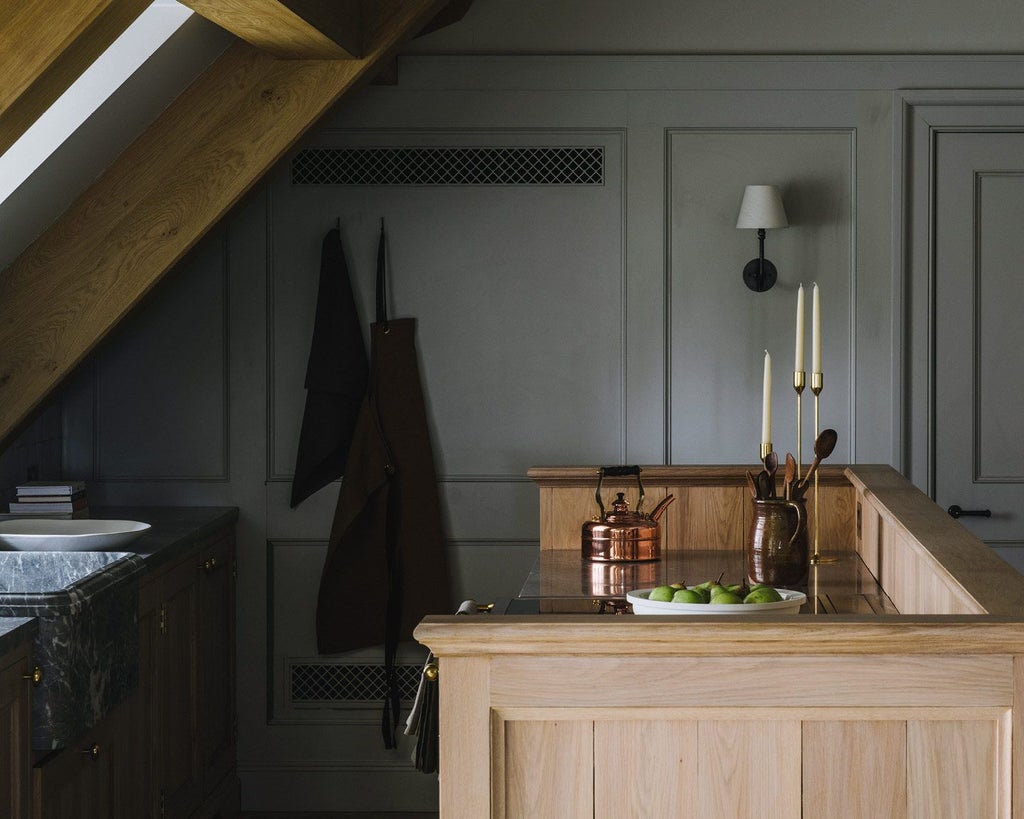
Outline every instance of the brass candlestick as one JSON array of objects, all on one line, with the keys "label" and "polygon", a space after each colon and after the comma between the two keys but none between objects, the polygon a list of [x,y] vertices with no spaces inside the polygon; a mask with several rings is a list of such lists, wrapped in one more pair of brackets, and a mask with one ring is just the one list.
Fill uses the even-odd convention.
[{"label": "brass candlestick", "polygon": [[[811,389],[814,396],[814,420],[815,440],[820,435],[819,424],[819,397],[823,387],[823,372],[811,372]],[[821,561],[819,550],[818,499],[818,470],[814,471],[814,551],[811,561],[812,565]]]},{"label": "brass candlestick", "polygon": [[773,447],[772,442],[763,442],[760,447],[760,451],[761,461],[763,462],[767,456],[769,454],[773,451]]},{"label": "brass candlestick", "polygon": [[802,476],[802,396],[805,386],[805,371],[801,370],[794,371],[793,384],[797,397],[797,428],[796,461],[797,466],[796,477],[798,481]]}]

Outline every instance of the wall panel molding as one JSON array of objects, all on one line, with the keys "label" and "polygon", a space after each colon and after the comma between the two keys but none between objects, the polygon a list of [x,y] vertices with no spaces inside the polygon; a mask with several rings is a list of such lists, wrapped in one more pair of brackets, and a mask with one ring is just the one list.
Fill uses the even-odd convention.
[{"label": "wall panel molding", "polygon": [[[179,267],[175,281],[163,289],[171,295],[144,304],[96,354],[93,369],[94,418],[93,443],[94,480],[113,483],[204,482],[224,483],[230,480],[230,331],[229,241],[226,230],[218,239],[203,244]],[[159,462],[160,443],[176,431],[186,435],[189,429],[212,434],[212,440],[176,440],[172,446],[175,458],[208,458],[212,468],[202,472],[174,471],[136,472],[117,467],[117,457],[137,462],[140,453],[124,453],[126,440],[140,447],[147,441],[149,453],[156,453]],[[193,364],[202,367],[213,355],[221,358],[217,388],[220,409],[215,416],[189,416],[187,407],[161,420],[160,414],[192,389],[197,370],[184,359],[186,348],[196,354]],[[159,391],[139,392],[136,385],[123,379],[133,369],[144,379],[158,379],[167,372]],[[195,324],[196,307],[207,303],[215,287],[216,293],[207,317],[216,321],[215,327]],[[131,406],[146,408],[145,415],[134,412],[111,423],[111,413],[125,410],[127,400]],[[113,382],[104,372],[115,360],[121,368],[120,381]],[[137,347],[145,351],[141,359],[125,361],[125,357],[137,355]],[[151,332],[151,326],[164,327],[167,335]],[[166,340],[175,336],[180,345]]]},{"label": "wall panel molding", "polygon": [[[373,210],[373,222],[369,218],[369,211],[352,211],[353,207],[364,207],[359,203],[368,196],[377,197],[373,202],[384,202],[384,196],[400,197],[386,201],[401,203],[414,196],[417,201],[430,202],[431,191],[444,191],[436,195],[451,207],[452,197],[465,197],[466,208],[477,209],[485,190],[507,191],[511,188],[544,191],[540,195],[559,203],[563,215],[572,207],[573,188],[607,187],[613,184],[616,198],[612,200],[620,215],[614,237],[601,236],[601,242],[617,242],[617,255],[614,261],[617,279],[615,296],[602,305],[610,310],[615,308],[618,344],[613,356],[616,370],[615,383],[619,398],[614,412],[619,416],[608,423],[605,418],[595,419],[590,408],[591,417],[586,420],[592,426],[599,421],[602,426],[615,424],[613,445],[607,440],[602,443],[608,461],[620,461],[625,457],[626,373],[626,324],[625,215],[624,191],[628,183],[625,176],[625,132],[621,129],[565,128],[506,128],[481,130],[384,128],[380,129],[327,129],[309,139],[297,151],[307,150],[309,146],[345,148],[366,147],[408,147],[437,148],[482,147],[511,148],[515,146],[533,148],[555,147],[561,149],[575,146],[610,146],[615,149],[609,152],[605,147],[605,182],[600,186],[586,185],[466,185],[351,186],[345,185],[291,185],[287,161],[280,166],[271,186],[277,192],[268,201],[268,241],[270,245],[270,273],[268,277],[268,310],[267,329],[269,394],[268,399],[268,482],[290,482],[293,478],[291,465],[283,463],[283,451],[294,450],[294,444],[281,437],[298,439],[298,418],[282,416],[282,412],[300,413],[294,386],[289,410],[282,408],[280,400],[284,387],[281,377],[284,372],[290,382],[297,382],[299,371],[293,363],[286,374],[281,356],[288,355],[295,357],[294,338],[289,341],[290,351],[282,346],[282,337],[278,330],[278,317],[274,314],[275,306],[282,302],[278,297],[287,273],[282,272],[280,256],[283,252],[278,237],[273,236],[275,227],[280,230],[280,213],[292,206],[292,198],[298,188],[304,189],[301,201],[320,212],[326,212],[320,223],[322,233],[333,226],[344,211],[350,214],[343,221],[343,238],[357,300],[361,308],[361,320],[368,326],[371,313],[369,286],[365,280],[366,270],[372,270],[380,211],[394,210],[394,205]],[[511,481],[524,479],[526,469],[544,459],[540,454],[523,463],[522,472],[497,470],[475,471],[449,468],[445,461],[446,441],[438,438],[437,424],[432,420],[438,470],[444,482]],[[469,271],[487,265],[492,235],[479,234],[450,244],[454,252],[477,253],[479,258],[474,262],[463,261]],[[584,349],[578,343],[572,353],[580,368],[591,368],[597,378],[605,379],[608,368],[608,352]],[[430,370],[445,372],[445,377],[452,379],[459,370],[451,356],[437,355],[436,349],[431,356],[423,355],[422,332],[419,343],[424,371],[420,374],[426,383],[430,377]],[[518,425],[505,429],[496,429],[495,434],[514,446],[527,447],[538,432],[544,434],[544,424],[538,420],[534,434],[527,436],[527,430]],[[454,275],[441,286],[464,293],[475,291],[479,287],[475,273],[470,279],[459,279]],[[525,402],[524,411],[530,411],[530,402],[537,403],[538,398],[525,392],[513,375],[505,386],[512,388],[512,401]],[[514,364],[525,370],[525,363],[512,361],[494,362],[489,361],[475,373],[469,373],[470,379],[477,375],[487,377],[499,363],[503,369]],[[585,328],[588,316],[581,305],[571,322],[561,322],[558,326]],[[471,414],[467,429],[479,437],[483,432],[478,428],[483,416]],[[480,292],[481,309],[494,310],[493,297],[485,290]],[[390,255],[394,267],[394,242],[405,238],[392,232],[389,236]],[[460,343],[471,345],[474,356],[483,346],[472,338],[462,338]],[[564,414],[556,404],[549,419],[557,422]],[[438,317],[429,313],[420,313],[421,329],[425,322]],[[499,209],[523,207],[512,201],[508,204],[497,203]],[[542,324],[536,330],[550,335],[556,331]],[[556,342],[549,354],[567,354],[566,350],[559,350]],[[593,392],[595,381],[584,382],[580,385]],[[462,392],[468,398],[475,391],[470,387],[463,387]],[[368,240],[373,240],[373,252],[367,253]],[[428,384],[426,389],[429,413],[431,403]],[[401,299],[402,287],[391,287],[392,295],[397,288]],[[567,338],[571,347],[574,334],[570,332]],[[453,229],[450,225],[439,225],[437,229]],[[604,390],[593,395],[603,400]],[[550,364],[542,361],[540,367],[550,369]],[[290,202],[286,207],[281,204],[284,197]],[[524,290],[520,297],[529,298],[529,293]],[[609,288],[606,284],[598,282],[595,286]],[[311,308],[307,305],[301,309],[309,313]],[[464,373],[458,377],[468,384]],[[524,249],[531,253],[528,241]],[[439,392],[448,401],[451,396]],[[289,253],[288,263],[295,261]],[[305,357],[300,370],[304,373]],[[571,237],[576,241],[582,241],[581,237]],[[591,403],[589,395],[584,407]],[[593,327],[586,330],[593,336]],[[567,458],[555,456],[561,462]],[[591,203],[589,213],[596,206]],[[605,259],[605,264],[611,264],[611,260]],[[404,295],[410,296],[408,287]],[[459,355],[460,362],[466,356]]]},{"label": "wall panel molding", "polygon": [[[822,288],[825,385],[822,395],[822,425],[840,429],[839,459],[853,461],[856,436],[857,266],[857,167],[856,128],[816,127],[797,124],[786,127],[667,128],[665,172],[667,231],[666,250],[666,380],[667,463],[739,463],[758,458],[763,348],[771,351],[773,363],[773,439],[779,452],[796,449],[796,417],[792,378],[796,287],[802,282],[806,297],[806,367],[810,368],[810,288],[816,280]],[[734,229],[744,185],[768,183],[780,186],[790,223],[789,229],[768,231],[764,254],[780,268],[779,282],[769,292],[755,293],[744,286],[740,274],[747,260],[758,255],[752,231]],[[807,463],[814,437],[810,398],[805,401],[803,447]],[[684,416],[695,395],[708,407],[708,419]],[[715,450],[694,448],[693,438],[717,443]]]}]

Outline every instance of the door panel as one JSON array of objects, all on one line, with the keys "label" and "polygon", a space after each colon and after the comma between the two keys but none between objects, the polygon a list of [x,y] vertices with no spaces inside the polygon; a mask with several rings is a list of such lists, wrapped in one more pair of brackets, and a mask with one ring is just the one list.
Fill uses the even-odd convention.
[{"label": "door panel", "polygon": [[934,252],[935,256],[935,498],[944,509],[955,504],[967,510],[991,509],[992,517],[962,517],[961,522],[991,545],[1024,546],[1024,438],[1016,429],[1024,413],[1024,326],[1020,319],[1022,299],[1018,245],[1019,226],[1024,220],[1024,132],[943,132],[936,137]]}]

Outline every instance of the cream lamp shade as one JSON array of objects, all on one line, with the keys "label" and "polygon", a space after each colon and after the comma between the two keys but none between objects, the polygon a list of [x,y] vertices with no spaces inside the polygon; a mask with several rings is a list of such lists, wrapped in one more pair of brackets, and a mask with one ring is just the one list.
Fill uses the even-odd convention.
[{"label": "cream lamp shade", "polygon": [[765,229],[784,228],[788,227],[788,222],[781,196],[777,188],[771,185],[747,185],[745,190],[736,224],[736,228],[749,229]]},{"label": "cream lamp shade", "polygon": [[751,260],[743,269],[743,279],[749,288],[757,292],[763,292],[772,288],[777,279],[777,271],[774,265],[764,257],[764,242],[767,229],[782,228],[788,227],[788,222],[780,194],[777,188],[771,185],[747,185],[745,190],[736,225],[739,229],[756,229],[758,242],[758,258]]}]

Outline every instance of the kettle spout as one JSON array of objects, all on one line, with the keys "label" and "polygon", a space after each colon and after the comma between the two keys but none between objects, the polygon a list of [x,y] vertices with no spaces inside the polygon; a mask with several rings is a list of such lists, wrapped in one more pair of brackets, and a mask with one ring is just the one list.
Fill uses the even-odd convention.
[{"label": "kettle spout", "polygon": [[656,505],[650,514],[650,518],[655,521],[659,520],[664,511],[671,503],[674,499],[674,495],[669,494]]}]

